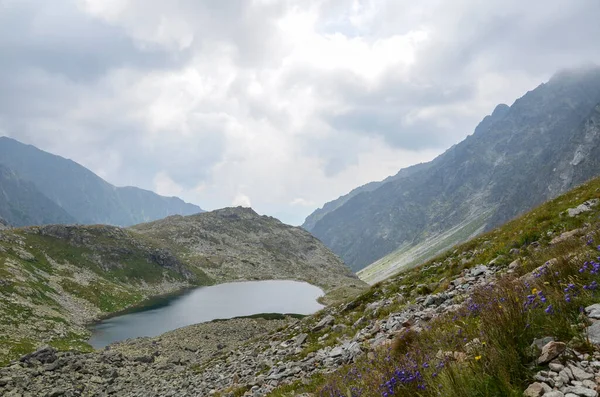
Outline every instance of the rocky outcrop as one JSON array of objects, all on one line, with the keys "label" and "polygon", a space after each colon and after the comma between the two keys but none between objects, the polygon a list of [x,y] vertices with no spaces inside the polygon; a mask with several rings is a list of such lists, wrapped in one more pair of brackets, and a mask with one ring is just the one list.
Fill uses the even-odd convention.
[{"label": "rocky outcrop", "polygon": [[[488,230],[553,197],[600,174],[600,163],[594,153],[600,150],[600,68],[591,68],[583,71],[569,71],[557,74],[548,82],[529,92],[509,107],[502,105],[482,121],[473,134],[432,161],[398,177],[394,177],[327,204],[308,218],[304,226],[343,259],[356,272],[390,253],[387,258],[360,275],[377,282],[400,267],[420,264],[446,249],[483,231]],[[368,273],[383,273],[381,277]]]},{"label": "rocky outcrop", "polygon": [[302,228],[289,226],[272,217],[259,215],[250,208],[237,207],[224,209],[188,216],[175,216],[150,223],[133,226],[130,230],[154,241],[158,241],[172,248],[176,252],[183,252],[182,257],[189,264],[200,269],[217,282],[241,280],[276,279],[297,279],[322,287],[327,293],[341,287],[349,287],[359,290],[365,286],[338,258],[317,239]]}]

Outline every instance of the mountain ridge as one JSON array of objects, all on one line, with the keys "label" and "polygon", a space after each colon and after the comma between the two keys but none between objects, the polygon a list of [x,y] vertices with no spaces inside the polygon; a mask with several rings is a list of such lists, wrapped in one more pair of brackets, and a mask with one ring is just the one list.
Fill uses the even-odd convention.
[{"label": "mountain ridge", "polygon": [[[439,156],[421,169],[404,178],[391,180],[370,191],[364,191],[350,198],[340,205],[330,204],[334,210],[323,215],[309,230],[349,264],[353,270],[359,270],[396,251],[401,251],[388,265],[396,268],[424,260],[473,235],[503,223],[526,210],[600,173],[600,164],[591,156],[584,155],[597,146],[600,139],[600,129],[597,123],[597,110],[600,103],[600,67],[561,72],[514,102],[510,107],[500,105],[476,127],[474,133]],[[462,223],[467,219],[472,219],[453,235],[445,238],[438,249],[418,258],[402,257],[402,253],[427,242]]]},{"label": "mountain ridge", "polygon": [[148,190],[129,186],[117,187],[107,182],[88,169],[73,161],[41,150],[32,145],[27,145],[8,137],[0,137],[0,163],[11,169],[23,180],[30,182],[45,196],[68,213],[79,224],[108,224],[122,226],[128,226],[157,219],[178,213],[186,215],[203,211],[200,207],[187,203],[176,197],[165,197]]}]

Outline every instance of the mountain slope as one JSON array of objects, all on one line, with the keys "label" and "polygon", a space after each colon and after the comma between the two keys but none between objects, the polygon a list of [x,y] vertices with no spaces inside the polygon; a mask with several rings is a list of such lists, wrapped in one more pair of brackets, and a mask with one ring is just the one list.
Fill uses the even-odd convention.
[{"label": "mountain slope", "polygon": [[126,229],[112,226],[50,225],[0,230],[0,363],[32,350],[40,344],[88,349],[86,342],[90,334],[85,326],[99,317],[128,308],[151,297],[191,287],[229,281],[264,279],[295,279],[309,282],[325,290],[327,298],[333,300],[344,298],[367,287],[346,266],[319,241],[304,230],[286,225],[273,218],[259,216],[250,209],[236,208],[189,216],[173,216],[163,220]]},{"label": "mountain slope", "polygon": [[0,164],[0,224],[4,223],[12,225],[16,227],[35,224],[62,223],[75,223],[75,219],[60,207],[41,193],[36,188],[32,183],[22,180],[10,169]]},{"label": "mountain slope", "polygon": [[503,223],[526,210],[583,182],[600,173],[600,164],[593,154],[600,143],[600,68],[594,67],[583,70],[562,72],[516,101],[511,107],[502,104],[476,128],[475,133],[423,167],[403,178],[390,180],[371,191],[366,191],[356,195],[334,210],[326,214],[309,230],[349,264],[353,270],[358,270],[386,255],[396,251],[391,259],[377,265],[376,276],[367,276],[381,280],[381,272],[390,272],[402,266],[416,264],[473,235]]},{"label": "mountain slope", "polygon": [[319,241],[303,229],[287,225],[272,217],[260,216],[250,208],[237,207],[224,209],[188,216],[173,216],[150,223],[133,226],[130,230],[140,233],[154,241],[159,241],[169,245],[187,262],[197,267],[217,281],[228,281],[254,279],[268,279],[287,278],[298,279],[320,286],[329,291],[350,284],[363,285],[345,266],[342,262]]},{"label": "mountain slope", "polygon": [[161,196],[149,191],[132,187],[115,187],[102,179],[84,167],[74,162],[6,137],[0,137],[0,164],[4,164],[14,171],[21,179],[32,182],[39,191],[71,215],[80,224],[106,224],[126,226],[158,219],[175,214],[191,214],[203,211],[197,206],[186,203],[178,198]]}]

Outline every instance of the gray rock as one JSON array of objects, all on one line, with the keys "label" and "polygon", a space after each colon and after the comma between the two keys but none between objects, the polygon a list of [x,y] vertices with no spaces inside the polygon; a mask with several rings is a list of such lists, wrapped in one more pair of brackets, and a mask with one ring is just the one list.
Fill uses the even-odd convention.
[{"label": "gray rock", "polygon": [[599,201],[598,199],[593,199],[587,201],[576,207],[567,209],[568,216],[570,217],[574,217],[583,213],[591,211],[593,207],[597,205]]},{"label": "gray rock", "polygon": [[344,350],[341,346],[337,346],[330,351],[329,356],[333,358],[342,356],[344,352]]},{"label": "gray rock", "polygon": [[556,342],[552,341],[543,346],[541,354],[538,359],[538,364],[542,365],[549,362],[553,360],[561,354],[566,350],[566,344],[560,342]]},{"label": "gray rock", "polygon": [[593,319],[600,319],[600,304],[594,304],[585,308],[585,311],[588,316],[589,317]]},{"label": "gray rock", "polygon": [[574,365],[570,364],[569,363],[569,367],[575,379],[579,381],[589,380],[594,379],[594,375],[587,372]]},{"label": "gray rock", "polygon": [[300,333],[294,340],[294,344],[299,347],[303,345],[305,342],[308,336],[306,333]]},{"label": "gray rock", "polygon": [[481,275],[487,272],[488,271],[488,267],[484,265],[480,265],[471,269],[470,274],[471,276],[476,277]]},{"label": "gray rock", "polygon": [[588,397],[597,397],[598,395],[599,394],[595,391],[584,387],[580,387],[577,386],[573,387],[567,387],[564,391],[565,394],[571,393],[577,396]]},{"label": "gray rock", "polygon": [[564,367],[562,364],[556,362],[552,362],[550,363],[549,364],[549,368],[550,370],[555,372],[558,373],[565,368]]},{"label": "gray rock", "polygon": [[322,330],[327,327],[331,326],[335,321],[335,318],[331,315],[327,315],[312,328],[312,332],[317,332]]},{"label": "gray rock", "polygon": [[539,397],[543,395],[545,391],[543,385],[542,387],[542,383],[536,382],[532,384],[524,391],[523,395],[526,397]]}]

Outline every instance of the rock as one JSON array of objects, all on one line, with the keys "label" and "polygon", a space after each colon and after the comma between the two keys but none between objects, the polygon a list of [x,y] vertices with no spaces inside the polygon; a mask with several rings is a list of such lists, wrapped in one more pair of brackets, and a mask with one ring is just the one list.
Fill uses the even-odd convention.
[{"label": "rock", "polygon": [[294,340],[294,344],[299,347],[303,345],[305,342],[308,336],[306,333],[300,333]]},{"label": "rock", "polygon": [[488,271],[488,267],[484,265],[480,265],[475,267],[470,270],[470,275],[474,277],[480,276]]},{"label": "rock", "polygon": [[586,328],[586,333],[587,337],[590,342],[591,343],[595,345],[600,345],[600,321],[596,322],[595,322],[590,326]]},{"label": "rock", "polygon": [[12,378],[8,377],[3,377],[5,378],[0,378],[0,387],[3,387],[10,383],[12,380]]},{"label": "rock", "polygon": [[574,217],[581,214],[582,213],[591,211],[593,207],[597,205],[599,201],[598,199],[593,199],[587,201],[576,207],[567,209],[567,213],[569,217]]},{"label": "rock", "polygon": [[569,363],[569,367],[575,379],[579,381],[589,380],[594,379],[594,375],[589,373],[574,365],[570,364]]},{"label": "rock", "polygon": [[542,396],[547,397],[564,397],[564,393],[563,393],[560,391],[555,390],[553,391],[547,392]]},{"label": "rock", "polygon": [[573,237],[582,232],[582,229],[577,229],[569,231],[568,231],[561,234],[561,235],[554,238],[550,241],[550,245],[554,245],[562,242],[568,240],[568,239]]},{"label": "rock", "polygon": [[600,304],[594,304],[585,308],[585,313],[586,311],[587,316],[593,319],[600,319]]},{"label": "rock", "polygon": [[520,259],[516,259],[508,265],[508,268],[512,270],[516,269],[518,267],[522,264]]},{"label": "rock", "polygon": [[553,360],[561,354],[566,350],[566,344],[559,342],[555,342],[553,341],[548,343],[542,348],[542,352],[538,360],[538,364],[542,365],[549,362]]},{"label": "rock", "polygon": [[565,368],[564,367],[562,364],[556,362],[552,362],[550,363],[549,364],[549,368],[550,370],[555,372],[558,373]]},{"label": "rock", "polygon": [[22,362],[29,362],[32,360],[36,360],[44,364],[49,364],[55,361],[57,358],[55,349],[49,346],[44,346],[36,351],[21,357],[19,361]]},{"label": "rock", "polygon": [[565,388],[564,392],[567,396],[569,392],[578,396],[587,397],[596,397],[599,395],[596,391],[579,386],[575,386],[573,387],[569,387]]},{"label": "rock", "polygon": [[331,315],[327,315],[312,328],[312,332],[317,332],[322,330],[325,328],[330,326],[335,322],[335,318]]},{"label": "rock", "polygon": [[539,397],[543,395],[545,391],[543,385],[542,387],[542,383],[536,382],[532,384],[524,391],[523,395],[526,397]]},{"label": "rock", "polygon": [[143,356],[138,356],[134,358],[133,357],[133,361],[143,363],[150,363],[154,362],[154,357],[149,355],[141,355]]},{"label": "rock", "polygon": [[49,397],[57,397],[62,396],[65,394],[65,390],[59,388],[55,388],[46,395]]},{"label": "rock", "polygon": [[342,347],[340,346],[338,346],[336,347],[330,351],[329,356],[334,358],[337,357],[342,356],[344,351]]}]

